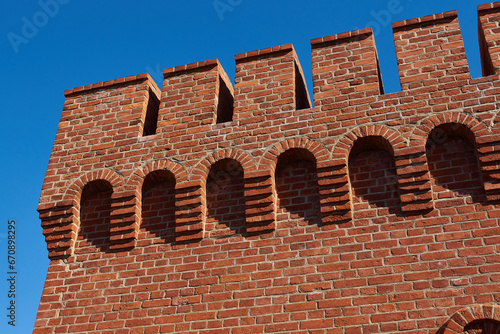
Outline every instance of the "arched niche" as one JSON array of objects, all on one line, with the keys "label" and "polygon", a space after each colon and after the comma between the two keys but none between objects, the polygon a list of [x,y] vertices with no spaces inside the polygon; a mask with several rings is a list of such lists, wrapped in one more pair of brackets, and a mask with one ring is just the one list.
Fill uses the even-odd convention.
[{"label": "arched niche", "polygon": [[243,235],[245,232],[245,210],[244,173],[243,168],[237,160],[229,158],[224,158],[214,163],[209,170],[206,183],[206,215],[205,230],[209,237],[218,238],[229,237],[237,235]]},{"label": "arched niche", "polygon": [[474,202],[482,202],[484,195],[484,191],[476,149],[476,143],[473,132],[465,125],[456,123],[447,123],[435,127],[429,134],[426,144],[426,155],[431,178],[431,184],[435,203],[452,198],[457,199],[461,198],[465,205],[469,198]]},{"label": "arched niche", "polygon": [[396,169],[393,149],[388,140],[381,136],[364,136],[356,139],[349,154],[348,161],[349,178],[351,187],[351,198],[353,202],[353,210],[356,218],[356,212],[364,211],[363,215],[366,217],[373,216],[374,218],[390,214],[401,214],[401,205],[398,187],[398,179]]},{"label": "arched niche", "polygon": [[92,253],[109,250],[110,218],[112,201],[113,187],[109,181],[100,179],[88,182],[83,188],[80,200],[80,225],[78,229],[77,237],[75,247],[75,255]]},{"label": "arched niche", "polygon": [[291,148],[280,154],[277,161],[275,176],[275,180],[277,199],[277,217],[278,227],[292,227],[315,224],[320,226],[321,220],[320,201],[316,160],[313,154],[307,150],[302,148]]},{"label": "arched niche", "polygon": [[138,245],[144,245],[154,243],[174,242],[175,238],[175,190],[176,180],[174,175],[169,170],[157,170],[150,173],[146,176],[142,185],[141,219],[140,230],[138,238]]}]

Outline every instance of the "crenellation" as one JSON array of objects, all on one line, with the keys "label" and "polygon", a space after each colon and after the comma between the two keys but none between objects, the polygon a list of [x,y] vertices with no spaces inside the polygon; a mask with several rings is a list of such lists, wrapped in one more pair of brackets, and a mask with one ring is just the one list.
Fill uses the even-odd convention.
[{"label": "crenellation", "polygon": [[481,64],[482,64],[483,76],[498,74],[500,70],[499,68],[500,64],[499,32],[500,12],[500,2],[493,3],[487,4],[478,7],[478,23]]},{"label": "crenellation", "polygon": [[456,10],[444,13],[411,20],[393,23],[395,45],[402,90],[442,90],[462,86],[470,76]]},{"label": "crenellation", "polygon": [[[358,110],[357,106],[376,101],[373,97],[383,94],[383,90],[379,70],[374,38],[371,28],[311,40],[312,52],[313,80],[315,106],[327,111],[334,116],[342,110],[342,114],[349,113],[354,113]],[[359,115],[364,115],[363,111]]]},{"label": "crenellation", "polygon": [[158,132],[171,134],[179,136],[189,133],[188,128],[197,132],[209,130],[211,125],[216,124],[217,115],[224,115],[224,121],[232,115],[232,88],[227,76],[216,58],[208,61],[186,65],[164,70],[164,82],[158,120]]},{"label": "crenellation", "polygon": [[263,119],[267,119],[267,115],[271,115],[276,112],[293,110],[310,107],[310,102],[302,72],[295,50],[291,44],[279,46],[240,54],[235,56],[236,61],[234,114],[235,118],[242,124],[254,123]]},{"label": "crenellation", "polygon": [[472,330],[469,323],[481,319],[481,312],[500,312],[490,304],[498,301],[497,266],[500,184],[498,76],[494,75],[500,2],[479,6],[483,57],[491,54],[491,70],[483,58],[487,78],[470,79],[456,11],[393,23],[402,91],[384,95],[373,34],[370,28],[311,40],[314,104],[310,100],[299,60],[291,43],[236,55],[235,88],[216,59],[166,69],[161,93],[147,73],[68,90],[38,208],[51,263],[34,333],[57,332],[172,332],[195,333],[210,329],[219,332],[292,332],[308,331],[429,333]]}]

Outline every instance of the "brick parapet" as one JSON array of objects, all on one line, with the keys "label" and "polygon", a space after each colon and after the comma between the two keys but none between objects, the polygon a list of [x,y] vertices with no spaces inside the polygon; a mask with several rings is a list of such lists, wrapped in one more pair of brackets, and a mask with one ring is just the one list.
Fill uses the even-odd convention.
[{"label": "brick parapet", "polygon": [[[56,272],[81,272],[86,265],[95,266],[102,262],[105,272],[89,270],[90,280],[106,284],[140,300],[120,302],[117,290],[108,301],[127,308],[162,301],[182,314],[183,305],[205,305],[206,289],[213,284],[238,284],[263,298],[262,291],[252,290],[253,280],[285,288],[284,295],[301,295],[314,301],[314,293],[325,293],[318,305],[343,320],[303,321],[300,329],[333,327],[348,328],[356,322],[351,317],[336,313],[337,306],[354,302],[336,292],[358,285],[370,289],[371,282],[385,279],[382,268],[392,268],[393,280],[414,290],[412,271],[422,273],[421,284],[425,284],[425,267],[440,265],[423,259],[426,253],[442,252],[459,262],[469,246],[478,247],[472,237],[463,245],[452,244],[460,235],[481,234],[469,226],[475,223],[493,231],[498,228],[496,205],[500,199],[498,87],[500,83],[494,60],[490,76],[471,80],[455,11],[394,23],[395,39],[403,91],[384,95],[373,36],[370,28],[311,40],[315,107],[311,106],[298,58],[291,44],[236,55],[236,81],[234,89],[218,60],[210,60],[166,69],[161,93],[147,73],[66,90],[66,100],[38,206],[51,263],[35,331],[42,332],[54,322],[60,331],[93,331],[102,327],[64,327],[47,308],[51,298],[59,300],[52,284],[63,290],[78,280]],[[444,193],[435,169],[440,145],[447,140],[464,140],[473,147],[479,174],[471,188],[484,194],[483,201],[472,196],[454,211],[447,201],[461,203],[460,192]],[[224,165],[231,181],[241,177],[243,199],[237,206],[243,214],[244,233],[225,231],[226,239],[213,237],[207,230],[207,217],[219,213],[208,209],[207,188],[215,168],[218,173]],[[149,185],[143,180],[154,173],[162,173],[161,182],[175,182],[172,211],[174,242],[144,246],[143,207]],[[74,250],[87,244],[80,232],[82,194],[99,182],[112,190],[108,203],[104,197],[101,206],[109,205],[108,247],[88,254]],[[384,206],[370,198],[367,205],[355,188],[363,184],[363,170],[355,172],[353,162],[360,153],[382,150],[380,157],[390,157],[391,172],[384,173],[383,188],[396,198],[384,197]],[[482,47],[483,59],[496,59],[494,46],[500,39],[492,25],[500,22],[496,13],[499,2],[478,7],[481,27],[488,47]],[[303,208],[310,217],[293,208],[286,196],[294,191],[277,178],[291,179],[305,169],[309,175],[308,187],[296,198],[314,198],[317,203],[304,203]],[[213,314],[193,309],[192,315],[160,320],[178,323],[177,332],[188,332],[189,323],[216,318]],[[214,267],[206,279],[203,262],[212,255],[220,262],[242,250],[236,266],[227,271]],[[291,266],[303,259],[310,259],[314,273],[304,275],[304,281],[294,281],[293,269],[280,269],[284,260]],[[482,240],[490,261],[498,266],[498,261],[488,247],[497,247],[496,232],[486,232]],[[446,321],[447,311],[437,312],[424,331],[430,333]],[[357,265],[381,275],[369,278],[351,277]],[[432,237],[439,224],[463,222],[459,233],[453,227]],[[366,307],[404,295],[403,291],[391,295],[379,294]],[[296,229],[288,232],[286,219],[293,221],[299,217],[317,224],[298,223]],[[359,318],[365,325],[386,323],[376,312],[369,319]],[[168,259],[162,259],[162,250],[171,255],[172,273],[161,273]],[[247,300],[243,292],[212,298]],[[409,326],[409,316],[394,312],[394,320]],[[291,307],[310,307],[295,301],[277,313],[286,314]],[[376,258],[370,266],[361,261],[366,251]],[[120,328],[140,326],[120,320],[114,324]],[[341,274],[327,268],[327,263],[338,263]],[[292,320],[281,331],[298,331]],[[474,293],[462,293],[470,305]],[[489,286],[498,295],[498,286],[492,281]],[[391,326],[374,332],[397,331]],[[422,268],[413,263],[414,256],[419,257]],[[271,287],[266,286],[266,295],[274,295]],[[121,278],[121,274],[148,278]],[[93,284],[97,295],[105,290]],[[270,324],[266,332],[279,331]],[[263,331],[256,323],[252,330]],[[387,265],[378,267],[384,257]],[[438,273],[447,277],[444,267]],[[118,263],[130,261],[124,268]],[[373,235],[362,234],[373,229]],[[439,245],[450,245],[449,251]]]},{"label": "brick parapet", "polygon": [[[425,152],[425,135],[418,137],[419,124],[436,116],[445,118],[449,115],[460,113],[465,119],[472,113],[485,130],[476,137],[480,142],[495,129],[496,116],[494,109],[495,78],[470,80],[460,91],[454,86],[444,87],[435,99],[432,94],[425,95],[426,100],[422,100],[419,88],[385,95],[372,95],[355,107],[360,110],[351,116],[346,101],[352,101],[351,93],[347,93],[351,99],[333,102],[326,111],[323,106],[298,110],[290,108],[261,116],[258,123],[237,119],[220,127],[213,118],[206,124],[177,123],[179,131],[158,127],[157,133],[149,136],[141,136],[140,127],[131,128],[124,125],[145,119],[149,93],[154,86],[149,76],[144,74],[76,88],[65,92],[69,99],[65,106],[40,202],[40,210],[62,201],[78,201],[78,197],[62,193],[74,180],[87,170],[106,169],[118,170],[123,181],[136,169],[151,161],[180,161],[190,175],[196,175],[196,163],[207,156],[224,148],[236,148],[248,153],[260,169],[265,167],[267,158],[261,154],[270,147],[286,143],[289,139],[312,140],[330,151],[329,155],[333,160],[342,148],[341,143],[347,135],[365,128],[362,124],[372,124],[376,127],[389,127],[401,138],[400,145],[413,150],[418,146],[417,152],[412,152],[413,160],[399,154],[397,148],[393,153],[398,166],[401,197],[404,208],[431,209],[429,186],[423,187],[421,177],[429,183],[429,178],[425,176],[426,164],[421,165],[422,177],[416,171],[417,157]],[[216,59],[164,70],[165,79],[187,75],[195,80],[181,91],[185,94],[190,94],[200,101],[207,95],[211,100],[209,113],[214,114],[217,107],[217,94],[220,81],[228,82],[227,76]],[[113,108],[124,102],[114,102],[114,95],[129,103],[136,100],[126,100],[127,94],[137,95],[140,105],[135,121],[128,116],[123,118],[127,124],[123,125],[105,120],[103,112],[94,110],[100,101],[110,100]],[[282,55],[290,55],[293,67],[298,64],[296,55],[291,44],[236,55],[236,60],[245,63],[268,57],[293,70]],[[324,46],[341,45],[359,47],[358,43],[372,37],[369,29],[315,39],[311,42],[314,52],[326,53]],[[401,30],[421,24],[442,24],[443,19],[454,20],[457,13],[452,12],[394,24],[395,30]],[[79,123],[83,115],[88,115],[88,120],[96,120],[113,135],[101,135],[91,122],[71,126],[71,122]],[[496,173],[485,170],[486,190],[496,196]],[[208,79],[203,73],[214,70],[214,84],[205,91],[195,85],[200,79],[203,86]],[[377,78],[376,51],[371,39],[370,44],[373,59],[370,63]],[[489,158],[479,157],[480,161],[493,161],[496,155],[483,147]],[[165,116],[165,120],[178,122],[181,118],[172,113]],[[411,178],[420,185],[415,188],[407,183]],[[412,205],[413,201],[421,202],[425,197],[426,205]],[[377,131],[359,136],[381,136]],[[342,154],[343,165],[347,166],[348,155]],[[166,107],[160,105],[159,120],[161,125],[162,112]],[[188,98],[184,103],[190,109],[193,104]],[[463,119],[450,119],[445,121],[462,123]],[[330,213],[332,206],[321,209]],[[105,90],[112,97],[101,96]],[[488,99],[480,99],[481,96],[492,96]],[[339,195],[343,202],[346,195]],[[293,83],[288,90],[294,91]],[[325,207],[329,199],[324,198]],[[82,140],[88,138],[85,146]],[[322,69],[318,61],[317,69]],[[403,168],[405,162],[411,164]],[[114,189],[117,194],[122,189]],[[418,191],[419,195],[415,195],[412,191]]]}]

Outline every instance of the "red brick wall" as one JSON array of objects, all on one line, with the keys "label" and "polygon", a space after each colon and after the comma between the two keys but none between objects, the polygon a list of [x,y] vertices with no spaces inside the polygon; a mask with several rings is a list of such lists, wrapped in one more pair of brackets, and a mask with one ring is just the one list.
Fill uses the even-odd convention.
[{"label": "red brick wall", "polygon": [[480,330],[495,331],[500,321],[500,207],[500,137],[498,57],[500,2],[479,7],[483,63],[487,77],[471,80],[455,11],[393,24],[402,86],[401,93],[383,94],[373,36],[369,29],[311,40],[315,107],[311,107],[300,64],[291,44],[236,55],[235,89],[216,59],[165,70],[162,93],[147,74],[69,89],[38,206],[51,261],[33,333],[396,333],[469,333]]}]

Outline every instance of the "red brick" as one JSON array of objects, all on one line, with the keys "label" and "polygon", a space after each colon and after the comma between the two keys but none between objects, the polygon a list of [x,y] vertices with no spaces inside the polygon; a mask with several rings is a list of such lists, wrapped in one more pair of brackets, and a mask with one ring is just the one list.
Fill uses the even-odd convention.
[{"label": "red brick", "polygon": [[291,44],[236,55],[235,90],[217,59],[165,69],[163,91],[159,91],[148,75],[131,76],[68,90],[38,208],[51,261],[33,333],[99,332],[108,333],[263,333],[414,333],[463,332],[469,321],[500,316],[494,301],[499,288],[500,211],[496,209],[500,195],[498,105],[500,56],[499,3],[481,5],[479,15],[481,48],[486,78],[470,79],[455,11],[394,23],[394,35],[403,92],[383,94],[379,76],[377,53],[371,28],[312,40],[314,105],[312,109],[298,58]]}]

